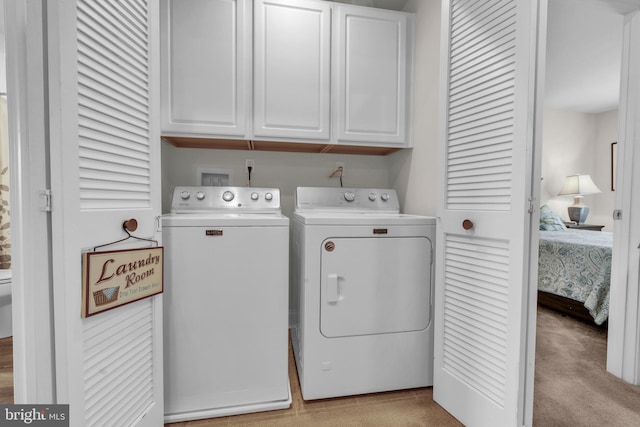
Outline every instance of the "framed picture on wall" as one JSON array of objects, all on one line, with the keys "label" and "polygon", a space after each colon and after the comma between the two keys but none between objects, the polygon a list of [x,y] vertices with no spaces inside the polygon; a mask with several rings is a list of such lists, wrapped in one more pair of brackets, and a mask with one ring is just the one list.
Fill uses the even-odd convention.
[{"label": "framed picture on wall", "polygon": [[617,142],[612,142],[611,145],[611,191],[615,191],[615,179],[617,163]]}]

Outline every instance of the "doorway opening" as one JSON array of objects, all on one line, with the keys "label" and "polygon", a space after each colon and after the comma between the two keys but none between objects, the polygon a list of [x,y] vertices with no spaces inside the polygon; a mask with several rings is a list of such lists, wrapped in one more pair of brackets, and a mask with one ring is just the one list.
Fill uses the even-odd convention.
[{"label": "doorway opening", "polygon": [[[536,408],[543,407],[574,420],[585,416],[595,420],[604,415],[599,405],[581,405],[586,396],[608,408],[619,407],[620,396],[637,395],[632,387],[606,372],[609,297],[615,192],[615,147],[618,137],[618,99],[620,87],[624,14],[613,5],[598,1],[549,0],[547,21],[546,86],[542,142],[541,223],[539,256],[538,313],[535,391]],[[577,223],[570,220],[568,209],[574,202],[573,198],[561,195],[564,184],[575,174],[589,175],[597,188],[584,195],[574,191],[590,209],[587,219]],[[546,424],[543,411],[534,411],[534,424]],[[618,418],[620,414],[612,412],[609,420]],[[640,418],[640,413],[632,412],[629,416]],[[567,408],[577,411],[573,416]]]}]

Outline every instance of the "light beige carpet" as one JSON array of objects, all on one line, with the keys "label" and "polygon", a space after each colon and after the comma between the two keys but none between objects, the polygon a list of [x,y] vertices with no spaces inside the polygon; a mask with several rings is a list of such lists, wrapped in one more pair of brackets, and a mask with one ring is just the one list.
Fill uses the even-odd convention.
[{"label": "light beige carpet", "polygon": [[595,426],[640,426],[640,387],[630,385],[606,372],[607,333],[606,329],[599,328],[559,314],[541,306],[538,310],[536,363],[534,400],[534,426],[578,426],[582,427]]}]

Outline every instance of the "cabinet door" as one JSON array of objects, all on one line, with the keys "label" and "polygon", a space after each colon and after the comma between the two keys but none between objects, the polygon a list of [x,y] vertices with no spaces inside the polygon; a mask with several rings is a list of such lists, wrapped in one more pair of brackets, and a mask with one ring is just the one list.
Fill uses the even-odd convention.
[{"label": "cabinet door", "polygon": [[162,32],[162,130],[164,134],[195,134],[244,136],[246,131],[246,109],[250,102],[250,63],[251,21],[249,0],[192,0],[188,1],[164,0],[161,8]]},{"label": "cabinet door", "polygon": [[255,33],[254,58],[254,132],[256,136],[329,140],[330,134],[330,42],[331,8],[328,2],[296,0],[256,0],[254,10],[254,29]]},{"label": "cabinet door", "polygon": [[408,51],[409,15],[405,13],[361,7],[337,6],[336,11],[335,38],[333,48],[334,73],[333,96],[338,142],[351,141],[387,144],[409,146],[407,132],[408,99],[407,95],[408,83],[407,72],[411,69],[408,63],[412,57]]}]

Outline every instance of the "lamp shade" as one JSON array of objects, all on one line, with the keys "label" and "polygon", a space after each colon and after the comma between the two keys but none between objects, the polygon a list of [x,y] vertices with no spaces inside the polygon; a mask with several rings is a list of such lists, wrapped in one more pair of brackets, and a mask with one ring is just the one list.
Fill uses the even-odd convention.
[{"label": "lamp shade", "polygon": [[566,177],[564,184],[561,190],[558,194],[559,196],[566,195],[587,195],[592,194],[601,193],[601,191],[595,184],[589,175],[578,175],[571,175]]}]

